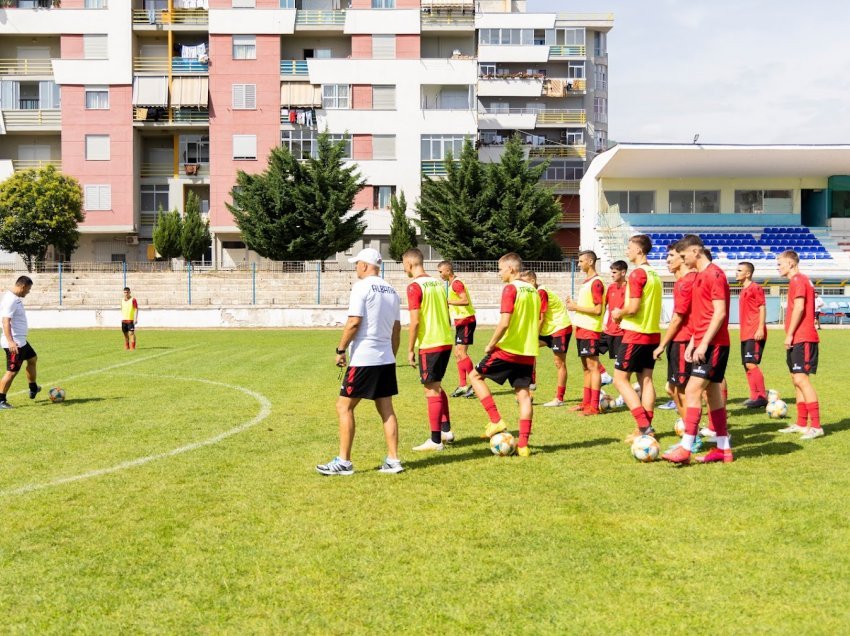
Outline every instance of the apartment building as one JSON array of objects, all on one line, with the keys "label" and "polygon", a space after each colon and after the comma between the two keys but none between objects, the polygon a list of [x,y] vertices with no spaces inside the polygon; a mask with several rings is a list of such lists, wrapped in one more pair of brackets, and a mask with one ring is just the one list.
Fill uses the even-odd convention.
[{"label": "apartment building", "polygon": [[527,14],[524,2],[453,0],[309,0],[63,0],[18,0],[0,10],[0,180],[19,170],[52,162],[83,184],[85,216],[80,246],[73,258],[78,261],[143,261],[152,257],[151,236],[158,208],[182,210],[189,192],[198,194],[214,237],[208,258],[216,266],[230,267],[260,259],[246,248],[226,206],[238,171],[262,172],[271,149],[282,144],[304,159],[315,152],[318,133],[324,130],[346,141],[348,158],[357,164],[368,186],[355,199],[354,209],[366,209],[367,230],[361,243],[386,250],[390,225],[389,197],[404,191],[412,211],[424,177],[444,175],[446,152],[457,154],[466,138],[477,142],[482,160],[497,160],[509,135],[520,133],[530,158],[552,161],[543,181],[561,195],[565,213],[558,239],[567,250],[578,247],[578,186],[586,162],[607,146],[607,34],[614,24],[610,15]]}]

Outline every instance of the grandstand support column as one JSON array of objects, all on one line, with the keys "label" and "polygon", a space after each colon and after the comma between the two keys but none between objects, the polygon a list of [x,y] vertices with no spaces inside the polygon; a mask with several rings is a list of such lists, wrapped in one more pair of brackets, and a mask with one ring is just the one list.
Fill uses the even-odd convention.
[{"label": "grandstand support column", "polygon": [[62,285],[63,265],[61,261],[58,264],[58,295],[59,293],[58,303],[61,308],[62,305]]},{"label": "grandstand support column", "polygon": [[255,261],[252,265],[252,305],[257,305],[256,298],[256,264]]}]

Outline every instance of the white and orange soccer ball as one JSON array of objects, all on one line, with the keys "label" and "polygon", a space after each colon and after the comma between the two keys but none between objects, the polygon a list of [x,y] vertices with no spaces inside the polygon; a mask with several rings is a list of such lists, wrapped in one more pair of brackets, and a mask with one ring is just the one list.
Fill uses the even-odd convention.
[{"label": "white and orange soccer ball", "polygon": [[509,432],[505,431],[496,434],[490,438],[490,449],[493,454],[499,456],[509,456],[515,453],[517,443],[515,437]]},{"label": "white and orange soccer ball", "polygon": [[66,394],[64,389],[60,387],[51,387],[48,392],[48,396],[51,402],[60,403],[64,401]]},{"label": "white and orange soccer ball", "polygon": [[786,418],[788,410],[787,405],[783,400],[778,399],[767,404],[766,411],[769,417],[775,419]]},{"label": "white and orange soccer ball", "polygon": [[674,425],[674,433],[680,437],[684,435],[685,431],[685,423],[682,418],[678,418]]},{"label": "white and orange soccer ball", "polygon": [[658,456],[660,452],[660,446],[658,442],[654,437],[647,435],[642,435],[635,439],[631,447],[631,451],[634,458],[639,461],[644,463],[654,461]]},{"label": "white and orange soccer ball", "polygon": [[612,398],[603,391],[600,391],[599,402],[599,411],[603,412],[610,410],[612,402]]}]

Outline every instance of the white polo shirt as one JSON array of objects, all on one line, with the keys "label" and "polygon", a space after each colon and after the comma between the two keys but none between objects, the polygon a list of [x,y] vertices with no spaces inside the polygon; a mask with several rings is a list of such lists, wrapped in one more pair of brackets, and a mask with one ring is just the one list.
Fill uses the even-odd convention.
[{"label": "white polo shirt", "polygon": [[361,317],[361,323],[349,347],[349,364],[353,367],[377,366],[396,363],[392,349],[392,333],[395,322],[400,320],[400,300],[396,290],[383,279],[377,276],[370,276],[359,280],[352,286],[348,315]]},{"label": "white polo shirt", "polygon": [[[7,318],[11,318],[11,330],[13,339],[19,347],[25,345],[27,341],[28,329],[28,323],[22,299],[11,291],[7,290],[0,301],[0,319]],[[0,337],[0,345],[4,348],[9,348],[9,343],[3,331]]]}]

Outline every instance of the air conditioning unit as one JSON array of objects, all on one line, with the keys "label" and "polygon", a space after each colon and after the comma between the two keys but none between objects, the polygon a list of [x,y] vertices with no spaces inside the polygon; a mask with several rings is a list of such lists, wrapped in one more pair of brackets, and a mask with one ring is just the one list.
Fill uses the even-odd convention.
[{"label": "air conditioning unit", "polygon": [[129,245],[137,245],[139,244],[139,240],[138,236],[134,235],[129,235],[127,236],[126,237],[126,244]]}]

